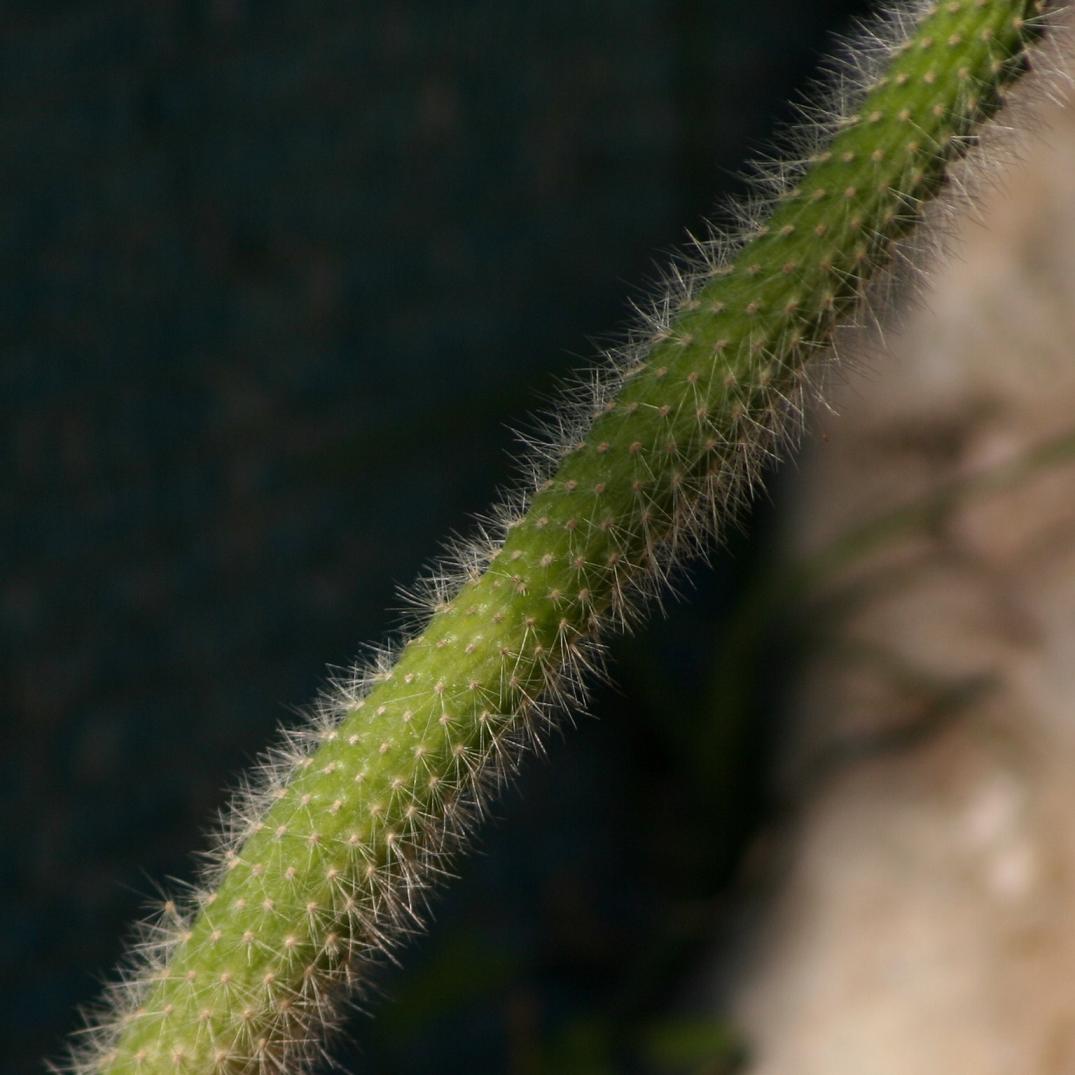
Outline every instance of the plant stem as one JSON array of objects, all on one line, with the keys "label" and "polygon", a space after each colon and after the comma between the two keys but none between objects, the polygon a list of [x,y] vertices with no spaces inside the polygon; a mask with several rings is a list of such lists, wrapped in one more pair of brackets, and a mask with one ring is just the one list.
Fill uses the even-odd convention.
[{"label": "plant stem", "polygon": [[253,1073],[307,1070],[337,1016],[339,1002],[366,978],[370,965],[420,925],[425,895],[493,792],[559,709],[578,704],[603,631],[630,622],[649,595],[663,591],[671,565],[717,536],[755,487],[760,472],[794,428],[808,373],[911,227],[1025,63],[1040,5],[1028,0],[955,0],[911,8],[882,42],[864,35],[856,57],[866,68],[854,112],[814,126],[815,147],[777,169],[767,222],[747,225],[730,241],[713,238],[697,244],[693,263],[679,265],[636,336],[566,411],[549,445],[537,450],[534,485],[500,514],[499,528],[466,549],[429,587],[426,627],[373,669],[328,692],[311,727],[290,737],[237,802],[214,867],[186,909],[168,904],[161,919],[147,928],[138,970],[116,993],[115,1013],[92,1037],[80,1070],[110,1073]]}]

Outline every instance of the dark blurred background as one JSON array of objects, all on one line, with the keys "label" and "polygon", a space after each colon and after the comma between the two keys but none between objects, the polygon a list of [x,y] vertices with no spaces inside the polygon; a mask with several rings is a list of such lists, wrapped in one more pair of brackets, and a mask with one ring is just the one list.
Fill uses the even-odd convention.
[{"label": "dark blurred background", "polygon": [[[167,876],[191,877],[191,856],[233,778],[335,665],[394,626],[395,594],[511,473],[512,433],[594,349],[593,335],[617,329],[657,260],[738,183],[733,173],[782,120],[828,42],[863,2],[779,0],[753,7],[729,0],[548,0],[544,4],[186,0],[80,3],[4,3],[0,41],[1,401],[10,462],[4,469],[3,705],[4,919],[0,1016],[5,1071],[31,1071],[56,1052],[120,954],[126,926]],[[736,1029],[691,1008],[691,975],[716,958],[735,919],[720,913],[727,880],[764,808],[764,757],[772,688],[760,691],[726,635],[765,556],[765,517],[713,568],[692,573],[689,598],[656,627],[613,646],[614,686],[596,690],[593,713],[528,768],[400,972],[387,974],[376,1020],[355,1018],[343,1062],[376,1073],[735,1071]]]}]

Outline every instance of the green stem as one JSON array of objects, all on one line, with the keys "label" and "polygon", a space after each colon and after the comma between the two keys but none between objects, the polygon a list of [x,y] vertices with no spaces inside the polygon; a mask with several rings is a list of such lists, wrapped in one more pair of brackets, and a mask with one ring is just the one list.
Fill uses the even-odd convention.
[{"label": "green stem", "polygon": [[887,65],[860,94],[858,110],[831,124],[827,147],[786,168],[792,178],[771,202],[768,222],[738,236],[735,253],[724,255],[716,241],[699,245],[697,264],[680,267],[637,338],[567,418],[526,498],[502,512],[502,538],[479,541],[447,583],[432,585],[428,624],[402,647],[397,659],[332,690],[311,730],[291,739],[237,805],[218,863],[187,910],[171,907],[148,931],[140,969],[82,1061],[82,1070],[120,1074],[298,1072],[317,1054],[340,1001],[399,940],[419,928],[426,893],[492,793],[558,709],[577,703],[603,631],[631,620],[646,595],[661,593],[671,564],[715,535],[746,499],[794,421],[809,370],[837,327],[857,311],[865,288],[944,183],[945,171],[997,106],[1005,85],[1022,71],[1038,5],[1030,0],[955,0],[913,9],[903,39],[883,50]]}]

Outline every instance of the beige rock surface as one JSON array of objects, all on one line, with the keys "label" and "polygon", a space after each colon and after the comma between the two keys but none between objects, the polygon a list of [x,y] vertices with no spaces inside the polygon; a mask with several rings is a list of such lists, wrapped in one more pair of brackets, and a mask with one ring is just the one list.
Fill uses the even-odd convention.
[{"label": "beige rock surface", "polygon": [[994,488],[965,491],[975,475],[996,474],[1052,438],[1075,435],[1075,110],[1052,110],[1047,131],[985,201],[981,224],[964,223],[956,257],[937,273],[927,300],[881,357],[830,396],[836,415],[819,416],[822,434],[800,467],[792,556],[809,555],[868,519],[953,485],[964,493],[941,499],[931,515],[844,564],[799,611],[817,646],[793,700],[795,734],[783,760],[783,784],[800,803],[778,892],[763,915],[731,999],[732,1014],[752,1045],[751,1075],[1064,1075],[1075,1072],[1075,451],[1032,463]]}]

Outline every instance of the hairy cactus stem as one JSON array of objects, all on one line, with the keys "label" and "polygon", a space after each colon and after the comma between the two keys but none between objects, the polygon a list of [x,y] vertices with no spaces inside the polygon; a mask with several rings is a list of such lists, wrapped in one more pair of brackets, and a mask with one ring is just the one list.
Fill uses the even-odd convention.
[{"label": "hairy cactus stem", "polygon": [[107,1074],[296,1072],[316,1058],[342,1000],[392,946],[420,925],[425,893],[481,807],[558,710],[577,702],[601,632],[630,620],[647,595],[661,592],[672,562],[704,545],[748,496],[762,467],[794,424],[808,371],[922,211],[1023,67],[1045,12],[1033,0],[954,0],[906,5],[865,32],[848,58],[857,71],[853,109],[810,127],[801,161],[781,165],[765,223],[697,243],[692,260],[681,262],[633,340],[613,356],[534,464],[535,483],[427,588],[428,621],[402,648],[326,692],[308,729],[292,733],[234,805],[215,863],[185,907],[171,904],[145,931],[133,965],[71,1067]]}]

